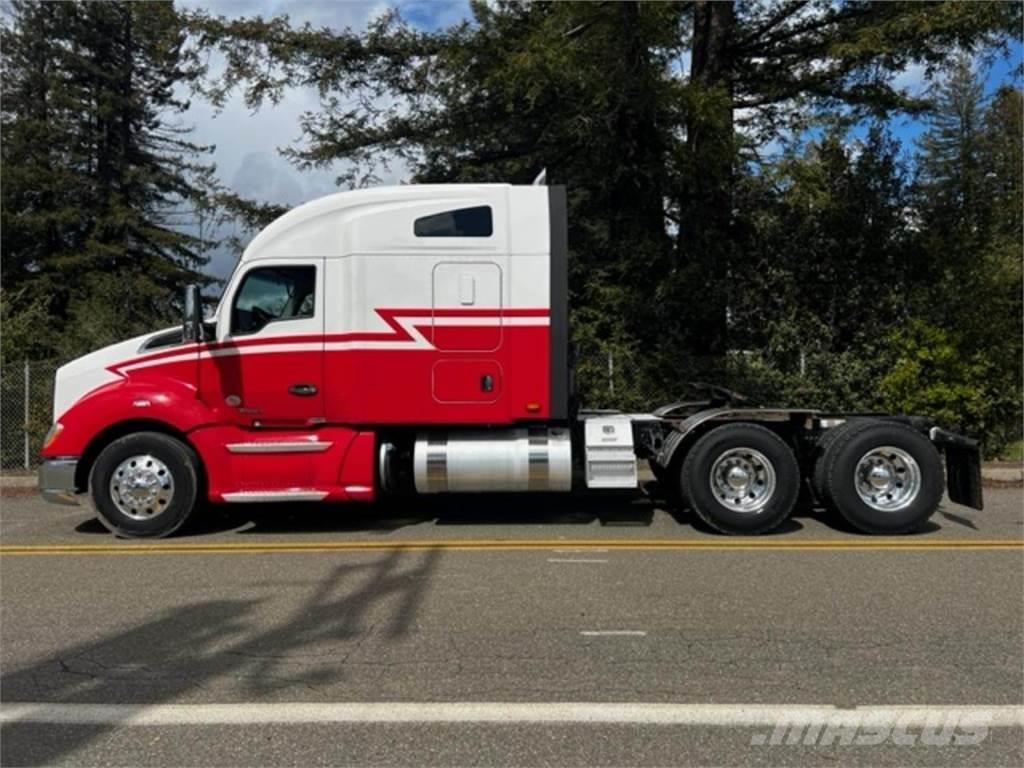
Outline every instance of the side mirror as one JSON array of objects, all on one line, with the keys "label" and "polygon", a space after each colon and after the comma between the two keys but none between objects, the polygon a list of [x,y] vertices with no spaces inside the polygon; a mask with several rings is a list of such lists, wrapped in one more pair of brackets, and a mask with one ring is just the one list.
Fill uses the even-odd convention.
[{"label": "side mirror", "polygon": [[197,284],[190,284],[185,287],[184,298],[183,341],[187,343],[202,340],[202,332],[203,312],[200,288]]}]

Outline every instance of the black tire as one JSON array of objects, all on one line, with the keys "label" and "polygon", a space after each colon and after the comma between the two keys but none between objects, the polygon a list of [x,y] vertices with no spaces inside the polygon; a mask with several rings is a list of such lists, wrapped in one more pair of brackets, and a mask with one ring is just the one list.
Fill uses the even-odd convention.
[{"label": "black tire", "polygon": [[[936,448],[925,436],[911,427],[901,423],[878,420],[851,424],[828,448],[823,459],[827,483],[826,492],[831,504],[850,524],[867,533],[886,534],[902,533],[916,529],[936,511],[943,495],[944,479],[941,458]],[[898,509],[882,510],[873,508],[858,493],[856,479],[857,468],[863,458],[874,449],[890,445],[908,454],[916,464],[919,474],[919,489],[904,507]]]},{"label": "black tire", "polygon": [[[791,449],[776,433],[756,424],[738,423],[717,427],[699,439],[686,455],[680,474],[680,489],[687,505],[705,523],[718,531],[729,534],[760,534],[775,528],[790,515],[796,503],[800,489],[800,475],[798,463]],[[775,474],[775,487],[762,507],[753,511],[740,511],[729,506],[713,492],[711,485],[712,470],[717,460],[728,450],[746,448],[759,452],[770,463]]]},{"label": "black tire", "polygon": [[815,460],[813,470],[811,474],[811,487],[817,502],[821,505],[829,508],[833,505],[827,494],[827,475],[824,458],[830,446],[851,426],[857,422],[846,422],[838,426],[826,430],[819,439],[815,452]]},{"label": "black tire", "polygon": [[[171,436],[154,432],[139,432],[117,439],[104,448],[94,463],[89,476],[89,497],[92,507],[101,523],[112,532],[120,536],[133,538],[169,536],[180,528],[190,517],[196,505],[198,490],[198,459],[191,448]],[[146,478],[164,486],[168,481],[156,475],[170,476],[171,497],[163,502],[153,500],[150,514],[145,508],[149,502],[140,505],[136,517],[122,510],[112,495],[111,482],[115,472],[125,463],[142,456],[148,456],[155,460],[155,470],[147,470]],[[123,506],[129,506],[130,502],[122,501]]]},{"label": "black tire", "polygon": [[680,461],[676,457],[672,462],[674,466],[666,467],[656,464],[653,460],[649,460],[649,465],[657,483],[660,498],[671,508],[678,509],[685,505],[681,495],[678,479],[678,473]]},{"label": "black tire", "polygon": [[648,462],[649,467],[656,480],[660,486],[664,487],[668,479],[668,471],[664,468],[653,459],[649,459]]}]

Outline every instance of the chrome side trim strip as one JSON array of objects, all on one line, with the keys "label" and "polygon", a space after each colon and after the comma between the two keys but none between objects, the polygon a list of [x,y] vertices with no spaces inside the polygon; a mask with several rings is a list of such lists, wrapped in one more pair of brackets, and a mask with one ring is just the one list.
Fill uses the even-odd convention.
[{"label": "chrome side trim strip", "polygon": [[226,445],[228,451],[232,453],[244,454],[267,453],[317,453],[326,451],[334,444],[328,441],[255,441],[253,442],[232,443]]},{"label": "chrome side trim strip", "polygon": [[286,490],[246,491],[223,493],[223,501],[231,503],[251,503],[285,501],[320,501],[327,496],[329,492],[310,489],[289,489]]}]

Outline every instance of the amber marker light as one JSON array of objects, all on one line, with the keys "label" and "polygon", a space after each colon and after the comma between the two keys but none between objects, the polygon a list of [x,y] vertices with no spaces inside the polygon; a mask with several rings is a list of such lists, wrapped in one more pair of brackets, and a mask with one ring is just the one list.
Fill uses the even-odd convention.
[{"label": "amber marker light", "polygon": [[42,450],[45,450],[52,445],[63,429],[63,425],[59,422],[55,422],[47,434],[42,445]]}]

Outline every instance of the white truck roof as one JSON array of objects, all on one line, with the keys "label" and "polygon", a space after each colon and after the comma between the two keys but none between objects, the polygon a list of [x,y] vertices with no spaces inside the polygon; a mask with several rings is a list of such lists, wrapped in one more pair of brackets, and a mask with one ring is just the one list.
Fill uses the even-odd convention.
[{"label": "white truck roof", "polygon": [[[505,184],[437,184],[392,186],[352,190],[329,195],[298,206],[271,223],[252,240],[242,255],[242,262],[266,258],[340,257],[357,253],[404,254],[442,249],[457,252],[469,248],[475,252],[486,250],[533,253],[546,251],[548,245],[547,188],[542,186],[524,186]],[[479,238],[414,237],[412,223],[417,218],[445,211],[490,204],[494,218],[494,236],[482,244]]]}]

